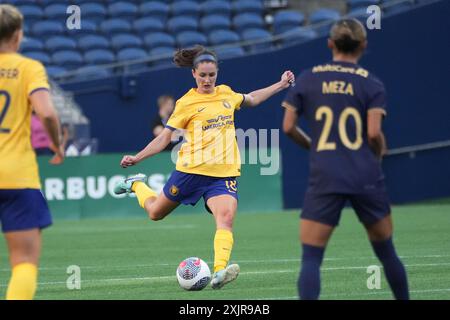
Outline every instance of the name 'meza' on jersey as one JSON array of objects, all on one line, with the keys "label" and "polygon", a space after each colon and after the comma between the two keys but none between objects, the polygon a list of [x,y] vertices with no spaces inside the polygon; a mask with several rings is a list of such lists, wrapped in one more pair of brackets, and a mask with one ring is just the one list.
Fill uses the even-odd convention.
[{"label": "name 'meza' on jersey", "polygon": [[305,117],[308,122],[311,139],[309,188],[310,192],[331,193],[358,193],[373,192],[383,185],[384,178],[379,161],[369,146],[367,136],[367,114],[369,110],[386,114],[386,95],[383,83],[370,73],[358,65],[346,62],[331,62],[311,68],[303,72],[296,81],[296,86],[290,89],[283,103],[283,107],[296,111],[299,117]]}]

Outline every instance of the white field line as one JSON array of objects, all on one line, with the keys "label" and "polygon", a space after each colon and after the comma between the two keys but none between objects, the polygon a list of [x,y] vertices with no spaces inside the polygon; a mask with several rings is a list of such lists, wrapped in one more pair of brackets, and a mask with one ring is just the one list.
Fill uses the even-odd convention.
[{"label": "white field line", "polygon": [[[152,267],[177,266],[177,263],[157,263],[153,264],[137,264],[131,265],[109,266],[99,266],[101,265],[86,266],[80,265],[80,269],[96,269],[101,270],[124,269],[148,268]],[[283,259],[267,259],[245,260],[239,260],[235,262],[241,264],[262,263],[282,263],[297,262],[300,266],[300,258],[287,258]],[[337,261],[360,260],[376,260],[373,262],[379,263],[375,256],[368,257],[346,257],[324,258],[324,261]],[[400,256],[401,259],[414,259],[443,258],[450,257],[450,255],[418,255],[416,256]],[[65,266],[55,267],[40,267],[39,269],[40,271],[61,270],[65,270],[69,265]],[[2,268],[0,272],[10,272],[10,268]],[[213,261],[206,261],[207,264],[213,264]]]},{"label": "white field line", "polygon": [[[378,290],[373,292],[361,293],[352,293],[326,294],[320,295],[320,298],[334,298],[359,297],[363,296],[384,295],[392,295],[392,291],[384,291]],[[433,293],[446,292],[450,292],[450,288],[444,288],[442,289],[436,289],[414,290],[410,290],[409,293]],[[258,298],[253,300],[296,300],[300,297],[296,296],[290,296],[286,297],[278,297],[274,298],[270,297],[266,298]],[[254,299],[249,299],[252,300]]]},{"label": "white field line", "polygon": [[[144,277],[111,278],[109,279],[94,279],[82,280],[82,284],[85,283],[110,283],[126,281],[130,282],[137,281],[141,282],[144,281],[156,282],[163,281],[169,281],[173,282],[176,281],[176,276],[175,274],[172,276],[166,276]],[[283,269],[281,270],[258,271],[244,272],[240,273],[240,276],[255,275],[273,274],[288,273],[297,273],[300,271],[297,269]],[[345,267],[338,267],[322,268],[321,271],[329,271],[344,270],[367,269],[367,266],[349,266]],[[450,265],[450,263],[435,263],[433,264],[408,264],[404,266],[407,268],[419,267],[442,266],[446,266]],[[37,284],[42,286],[49,285],[55,285],[66,284],[66,281],[57,281],[53,282],[41,282]],[[5,285],[0,285],[0,287],[5,287],[8,285],[4,284]]]}]

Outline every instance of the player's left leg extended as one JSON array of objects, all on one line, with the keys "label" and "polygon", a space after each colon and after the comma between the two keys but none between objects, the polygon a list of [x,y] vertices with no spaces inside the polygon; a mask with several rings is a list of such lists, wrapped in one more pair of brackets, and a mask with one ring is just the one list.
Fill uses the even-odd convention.
[{"label": "player's left leg extended", "polygon": [[234,241],[232,231],[233,223],[237,208],[237,198],[227,194],[221,194],[223,195],[213,196],[207,200],[207,205],[213,214],[216,222],[216,232],[214,240],[214,250],[215,254],[214,261],[214,274],[211,283],[212,289],[219,289],[228,283],[236,279],[239,273],[240,269],[237,264],[228,265]]},{"label": "player's left leg extended", "polygon": [[37,287],[38,265],[41,248],[41,238],[40,229],[36,228],[31,230],[21,231],[6,232],[5,237],[8,246],[10,257],[10,262],[12,269],[12,273],[8,287],[6,297],[7,300],[29,300],[33,299]]}]

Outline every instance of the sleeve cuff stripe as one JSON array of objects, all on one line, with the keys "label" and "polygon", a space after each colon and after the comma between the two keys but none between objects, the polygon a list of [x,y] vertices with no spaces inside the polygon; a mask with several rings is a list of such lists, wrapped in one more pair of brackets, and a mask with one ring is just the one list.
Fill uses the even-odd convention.
[{"label": "sleeve cuff stripe", "polygon": [[37,88],[31,91],[28,96],[30,96],[34,93],[38,91],[43,90],[50,91],[49,88],[43,87],[39,87],[41,88]]},{"label": "sleeve cuff stripe", "polygon": [[178,129],[173,127],[172,127],[168,125],[165,126],[165,127],[171,130],[172,131],[174,131]]}]

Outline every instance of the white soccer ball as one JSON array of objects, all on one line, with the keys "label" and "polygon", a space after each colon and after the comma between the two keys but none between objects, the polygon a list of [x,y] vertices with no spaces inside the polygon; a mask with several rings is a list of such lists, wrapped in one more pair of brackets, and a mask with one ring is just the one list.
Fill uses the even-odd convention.
[{"label": "white soccer ball", "polygon": [[179,285],[186,290],[201,290],[206,287],[211,279],[211,273],[209,268],[207,264],[201,259],[197,257],[190,257],[182,261],[179,265],[176,273]]}]

